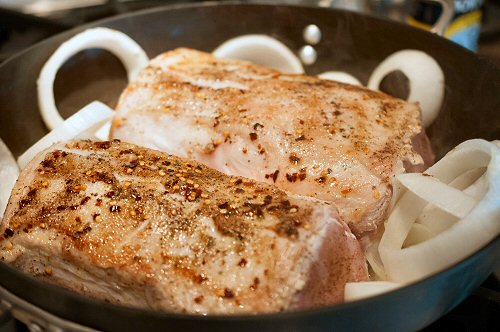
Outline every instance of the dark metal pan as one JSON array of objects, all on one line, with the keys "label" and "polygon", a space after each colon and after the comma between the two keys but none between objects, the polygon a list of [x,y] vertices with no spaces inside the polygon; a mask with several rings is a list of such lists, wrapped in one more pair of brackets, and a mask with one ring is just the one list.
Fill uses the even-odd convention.
[{"label": "dark metal pan", "polygon": [[[323,32],[323,39],[317,47],[319,58],[314,65],[307,67],[307,73],[314,74],[334,68],[354,74],[365,83],[373,68],[388,55],[398,50],[407,48],[423,50],[435,58],[444,71],[446,80],[445,100],[439,116],[428,132],[437,155],[441,156],[460,142],[471,138],[500,139],[500,70],[472,53],[444,39],[404,25],[350,12],[313,8],[286,6],[211,3],[201,5],[159,8],[102,21],[64,33],[32,47],[0,66],[0,136],[17,156],[47,132],[39,114],[36,98],[36,78],[45,61],[64,40],[90,26],[105,26],[123,31],[137,41],[151,57],[171,48],[183,46],[210,51],[227,39],[241,34],[256,33],[268,34],[282,41],[295,51],[305,44],[302,35],[303,28],[310,24],[317,24]],[[18,316],[22,314],[34,323],[47,327],[63,324],[61,320],[50,318],[47,313],[69,321],[96,329],[120,331],[173,330],[199,329],[203,330],[250,331],[262,330],[283,331],[382,330],[409,331],[423,328],[452,309],[478,287],[500,262],[500,238],[498,237],[478,252],[446,270],[407,287],[370,299],[313,310],[261,315],[235,316],[200,316],[153,312],[118,306],[84,297],[34,279],[15,270],[4,264],[0,264],[0,291],[4,306]],[[125,72],[116,59],[105,52],[93,50],[84,52],[72,58],[60,71],[56,83],[56,97],[63,114],[67,116],[85,104],[97,99],[113,105],[126,82]]]}]

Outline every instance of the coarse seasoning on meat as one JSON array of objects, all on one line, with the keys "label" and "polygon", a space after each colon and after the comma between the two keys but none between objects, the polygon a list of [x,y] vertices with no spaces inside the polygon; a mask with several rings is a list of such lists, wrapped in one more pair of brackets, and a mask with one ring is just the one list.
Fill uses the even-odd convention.
[{"label": "coarse seasoning on meat", "polygon": [[187,49],[178,49],[160,55],[153,60],[124,91],[119,102],[111,133],[112,137],[196,160],[230,175],[238,175],[272,184],[291,193],[309,196],[334,203],[343,219],[358,237],[373,234],[385,219],[392,194],[391,180],[395,175],[405,171],[423,170],[432,163],[433,155],[421,123],[419,106],[387,95],[363,88],[303,75],[284,74],[276,70],[242,61],[218,59],[209,54]]},{"label": "coarse seasoning on meat", "polygon": [[315,199],[289,195],[274,186],[239,177],[231,177],[195,162],[119,141],[101,142],[73,141],[58,144],[39,154],[22,172],[11,196],[0,231],[0,256],[2,260],[30,274],[81,293],[119,304],[178,312],[211,313],[273,312],[342,302],[345,282],[368,280],[365,258],[358,242],[332,205]]}]

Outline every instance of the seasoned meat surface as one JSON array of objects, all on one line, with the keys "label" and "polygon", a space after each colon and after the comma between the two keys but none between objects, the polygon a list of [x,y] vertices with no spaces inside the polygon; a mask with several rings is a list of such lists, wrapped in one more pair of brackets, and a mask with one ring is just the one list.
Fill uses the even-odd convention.
[{"label": "seasoned meat surface", "polygon": [[0,258],[33,275],[85,294],[120,304],[178,312],[207,313],[270,312],[343,302],[343,285],[348,281],[368,280],[367,270],[363,253],[358,242],[347,226],[340,219],[334,206],[315,199],[289,195],[274,186],[239,177],[231,177],[198,163],[156,151],[117,141],[106,142],[75,141],[56,145],[38,155],[23,171],[13,191],[0,231]]},{"label": "seasoned meat surface", "polygon": [[238,175],[273,184],[286,191],[332,202],[338,207],[341,216],[358,236],[374,232],[384,219],[392,195],[391,180],[395,174],[408,170],[420,170],[432,163],[432,153],[421,124],[419,107],[381,93],[358,87],[301,75],[292,75],[242,61],[217,59],[209,54],[187,49],[179,49],[163,54],[154,59],[125,90],[120,99],[112,129],[112,137],[196,160],[231,175]]}]

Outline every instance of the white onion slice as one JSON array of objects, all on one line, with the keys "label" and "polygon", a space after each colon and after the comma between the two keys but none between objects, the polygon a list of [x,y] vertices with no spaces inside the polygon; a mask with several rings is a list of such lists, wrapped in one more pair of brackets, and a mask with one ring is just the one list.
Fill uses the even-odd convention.
[{"label": "white onion slice", "polygon": [[335,71],[328,71],[322,73],[318,75],[317,76],[322,79],[331,80],[354,85],[362,86],[361,82],[358,79],[351,75],[345,72]]},{"label": "white onion slice", "polygon": [[422,118],[424,126],[427,127],[435,120],[441,108],[444,96],[445,82],[444,74],[438,63],[430,56],[422,51],[414,50],[402,50],[392,54],[380,63],[372,73],[368,83],[368,88],[378,90],[381,82],[386,75],[394,71],[399,70],[403,72],[408,78],[410,91],[407,101],[412,102],[419,102],[422,110]]},{"label": "white onion slice", "polygon": [[303,67],[300,61],[294,53],[283,43],[273,38],[266,35],[242,35],[228,40],[215,49],[212,53],[215,57],[223,58],[236,59],[249,61],[261,65],[275,68],[285,72],[299,74],[304,73]]},{"label": "white onion slice", "polygon": [[[113,110],[101,102],[95,101],[86,106],[66,120],[59,126],[46,135],[31,147],[18,158],[18,166],[22,169],[30,162],[37,153],[49,147],[57,142],[69,140],[76,138],[89,139],[93,139],[106,138],[103,129],[113,117]],[[96,132],[100,133],[100,137],[96,137]]]},{"label": "white onion slice", "polygon": [[[397,177],[407,189],[395,206],[389,218],[379,246],[379,253],[389,280],[402,283],[411,282],[440,271],[472,254],[500,234],[500,149],[496,144],[475,138],[460,144],[437,163],[426,171],[440,181],[439,193],[434,192],[437,187],[432,184],[425,189],[424,183],[430,184],[428,176],[420,175],[420,181],[406,181],[412,177],[405,174]],[[404,248],[403,244],[415,221],[424,208],[429,203],[454,214],[460,219],[437,235],[423,242]],[[452,187],[443,190],[444,186],[466,173],[472,180],[462,194],[455,196],[465,204],[470,204],[469,198],[480,199],[471,209],[467,206],[463,208],[438,196],[456,195],[456,189]],[[487,167],[483,175],[477,179],[474,169]],[[462,177],[459,181],[461,186],[466,186]]]},{"label": "white onion slice", "polygon": [[430,176],[422,176],[422,174],[416,173],[411,173],[407,174],[400,174],[397,178],[407,189],[428,202],[432,202],[437,207],[459,218],[464,218],[476,204],[476,200],[472,197],[459,190],[445,184]]},{"label": "white onion slice", "polygon": [[344,297],[345,301],[351,301],[358,300],[377,295],[388,292],[401,287],[403,285],[396,283],[384,281],[368,281],[366,282],[356,282],[346,283],[344,290]]},{"label": "white onion slice", "polygon": [[149,59],[143,49],[133,40],[125,34],[121,32],[106,28],[92,28],[78,34],[62,44],[60,46],[49,59],[41,70],[37,83],[39,108],[44,122],[49,129],[53,129],[63,123],[64,120],[58,112],[55,102],[53,87],[56,75],[59,69],[70,57],[83,50],[93,48],[98,48],[107,50],[117,56],[123,62],[128,74],[128,80],[132,81],[141,69],[147,66]]},{"label": "white onion slice", "polygon": [[17,164],[9,149],[0,138],[0,221],[2,218],[9,199],[13,187],[19,175],[19,169]]},{"label": "white onion slice", "polygon": [[373,280],[386,280],[387,278],[384,267],[379,254],[378,248],[380,241],[375,241],[370,244],[365,253],[366,259],[373,272],[375,275],[370,278]]}]

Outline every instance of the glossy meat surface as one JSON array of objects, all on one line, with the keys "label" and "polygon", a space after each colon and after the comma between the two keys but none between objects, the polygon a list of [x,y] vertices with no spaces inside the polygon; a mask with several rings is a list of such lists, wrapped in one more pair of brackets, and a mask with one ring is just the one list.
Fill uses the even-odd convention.
[{"label": "glossy meat surface", "polygon": [[23,171],[14,189],[1,227],[0,248],[1,259],[31,274],[87,295],[126,305],[180,312],[207,313],[270,312],[342,302],[344,282],[368,279],[364,255],[356,238],[339,218],[335,208],[329,204],[314,199],[288,195],[276,187],[240,177],[231,177],[195,162],[118,141],[104,142],[76,141],[57,145],[39,154]]},{"label": "glossy meat surface", "polygon": [[[334,203],[343,219],[358,236],[375,232],[384,219],[392,195],[391,180],[394,175],[404,171],[425,168],[424,161],[432,162],[432,153],[421,124],[419,106],[371,90],[307,76],[284,74],[275,70],[241,61],[217,59],[208,54],[187,49],[179,49],[163,54],[152,60],[149,67],[142,71],[136,81],[131,83],[121,96],[112,129],[112,137],[196,160],[231,175],[238,175],[273,184],[291,193],[306,195]],[[411,140],[419,137],[416,152]]]}]

